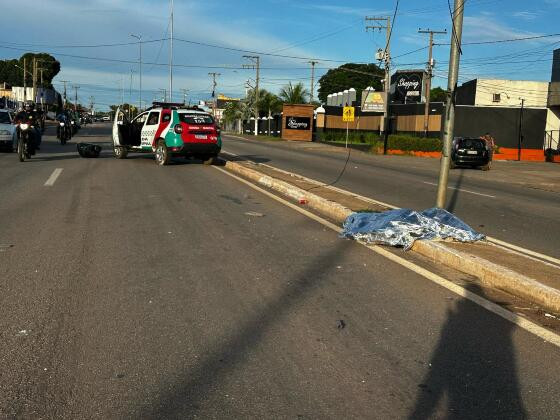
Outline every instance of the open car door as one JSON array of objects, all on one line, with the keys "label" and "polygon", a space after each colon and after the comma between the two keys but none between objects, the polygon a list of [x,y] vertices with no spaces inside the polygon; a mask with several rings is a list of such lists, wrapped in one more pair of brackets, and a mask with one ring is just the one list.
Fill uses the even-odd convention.
[{"label": "open car door", "polygon": [[125,113],[124,113],[119,106],[116,111],[113,124],[112,135],[114,146],[125,146],[130,144],[130,137],[131,125]]}]

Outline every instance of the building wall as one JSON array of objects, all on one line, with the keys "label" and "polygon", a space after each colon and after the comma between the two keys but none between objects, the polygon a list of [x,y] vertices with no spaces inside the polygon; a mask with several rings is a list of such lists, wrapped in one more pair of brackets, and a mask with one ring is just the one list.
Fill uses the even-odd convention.
[{"label": "building wall", "polygon": [[547,119],[546,124],[546,128],[547,136],[546,140],[545,149],[549,147],[555,149],[559,149],[560,139],[560,107],[553,107],[548,109]]},{"label": "building wall", "polygon": [[[521,109],[509,107],[491,107],[457,106],[455,116],[455,125],[454,136],[477,137],[488,133],[493,136],[498,146],[509,148],[516,148],[518,144]],[[523,125],[522,129],[523,141],[521,145],[522,149],[543,149],[548,112],[546,108],[524,108],[523,113]]]},{"label": "building wall", "polygon": [[[521,81],[494,79],[477,79],[476,90],[475,106],[498,106],[505,107],[510,106],[519,107],[521,102],[520,98],[525,98],[525,107],[546,107],[548,99],[549,82],[531,81]],[[493,99],[494,94],[500,94],[500,102],[494,102]]]}]

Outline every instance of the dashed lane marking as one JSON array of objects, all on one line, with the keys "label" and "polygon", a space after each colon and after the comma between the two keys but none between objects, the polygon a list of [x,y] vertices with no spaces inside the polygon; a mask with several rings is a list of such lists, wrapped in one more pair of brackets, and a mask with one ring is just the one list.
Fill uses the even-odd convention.
[{"label": "dashed lane marking", "polygon": [[56,168],[51,175],[47,180],[44,185],[45,186],[53,186],[57,179],[59,177],[63,170],[63,168]]}]

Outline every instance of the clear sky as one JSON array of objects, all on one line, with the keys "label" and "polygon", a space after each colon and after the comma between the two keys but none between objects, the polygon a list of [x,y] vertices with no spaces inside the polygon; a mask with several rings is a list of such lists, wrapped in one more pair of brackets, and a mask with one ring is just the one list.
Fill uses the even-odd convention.
[{"label": "clear sky", "polygon": [[[309,58],[317,59],[317,77],[345,62],[374,62],[374,52],[385,45],[385,32],[365,30],[364,16],[393,16],[396,0],[228,0],[175,0],[174,17],[174,100],[183,100],[183,95],[178,89],[188,89],[188,99],[209,99],[211,90],[210,72],[219,72],[217,92],[236,97],[245,95],[245,80],[256,77],[253,70],[242,69],[244,52],[200,45],[189,41],[251,51],[301,57],[297,59],[262,55],[261,60],[262,87],[275,92],[288,81],[310,83]],[[55,80],[55,86],[61,91],[60,79],[80,86],[79,99],[88,104],[90,96],[95,97],[96,109],[120,102],[122,85],[125,101],[138,102],[138,69],[139,47],[131,33],[143,36],[143,99],[149,101],[161,94],[159,89],[168,88],[169,40],[157,41],[169,37],[170,0],[29,0],[23,6],[17,1],[3,2],[0,42],[0,59],[16,58],[26,51],[51,53],[61,62],[62,70]],[[560,0],[466,0],[464,42],[470,43],[559,33]],[[560,47],[560,36],[518,42],[463,46],[461,82],[477,77],[489,77],[528,80],[550,80],[552,49]],[[448,30],[448,35],[437,36],[436,43],[449,44],[451,22],[447,0],[401,0],[392,35],[391,48],[395,68],[422,68],[427,59],[428,35],[417,34],[418,29]],[[439,45],[434,48],[436,63],[434,84],[445,86],[449,54],[449,45]],[[128,45],[98,47],[99,44],[132,43]]]}]

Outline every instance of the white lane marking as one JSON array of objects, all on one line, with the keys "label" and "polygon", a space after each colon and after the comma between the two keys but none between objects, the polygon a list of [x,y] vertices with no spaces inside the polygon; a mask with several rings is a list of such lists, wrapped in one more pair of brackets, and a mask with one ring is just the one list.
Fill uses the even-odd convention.
[{"label": "white lane marking", "polygon": [[[495,196],[487,194],[480,193],[464,189],[460,188],[453,187],[449,186],[448,189],[451,189],[460,191],[468,193],[491,198],[495,198]],[[423,181],[424,184],[435,186],[438,186],[438,184],[429,182]]]},{"label": "white lane marking", "polygon": [[[490,301],[428,270],[402,258],[377,245],[369,245],[361,242],[357,242],[376,253],[408,269],[450,291],[472,302],[497,315],[536,336],[560,348],[560,336],[553,332],[527,319],[517,315]],[[327,227],[338,233],[342,232],[342,228],[326,220],[315,214],[310,212],[263,189],[258,186],[219,167],[213,166],[216,169],[273,199],[285,205]]]},{"label": "white lane marking", "polygon": [[497,245],[507,249],[512,252],[518,253],[527,257],[533,257],[533,259],[546,261],[550,263],[557,268],[560,267],[560,259],[559,259],[546,255],[508,243],[492,237],[487,237],[487,240],[496,244]]},{"label": "white lane marking", "polygon": [[[317,185],[321,185],[325,188],[360,199],[366,202],[386,207],[390,209],[398,209],[399,207],[351,192],[338,187],[327,185],[319,181],[297,174],[277,168],[273,166],[262,163],[257,164],[291,176],[296,176],[303,180]],[[552,263],[560,266],[560,260],[550,256],[543,254],[491,237],[485,238],[490,242],[507,249],[511,251],[516,251],[527,257]],[[239,155],[225,151],[221,152],[236,157],[240,157]],[[438,184],[432,184],[436,186]]]},{"label": "white lane marking", "polygon": [[45,186],[53,186],[60,174],[62,173],[63,169],[64,168],[56,168],[51,175],[47,180],[44,185]]}]

